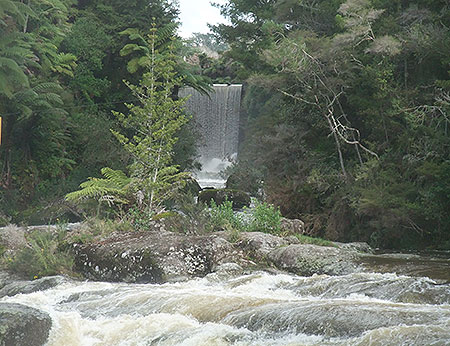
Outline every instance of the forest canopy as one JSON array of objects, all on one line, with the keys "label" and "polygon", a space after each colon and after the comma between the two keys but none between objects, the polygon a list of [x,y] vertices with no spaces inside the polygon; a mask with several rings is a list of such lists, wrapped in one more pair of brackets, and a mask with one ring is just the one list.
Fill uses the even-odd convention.
[{"label": "forest canopy", "polygon": [[247,82],[245,105],[248,118],[246,137],[240,153],[240,163],[234,167],[235,180],[242,188],[255,189],[254,181],[262,181],[267,199],[280,207],[285,216],[303,219],[314,233],[336,240],[364,240],[381,247],[413,247],[431,245],[449,246],[450,232],[450,162],[449,119],[450,95],[450,7],[446,0],[413,1],[371,0],[275,0],[269,1],[231,0],[219,8],[232,24],[219,24],[213,30],[231,48],[223,55],[240,66],[234,73],[236,80]]},{"label": "forest canopy", "polygon": [[[206,93],[210,83],[244,83],[242,138],[238,162],[229,170],[235,187],[263,198],[279,207],[284,216],[303,219],[311,233],[333,240],[346,241],[362,240],[380,247],[414,248],[427,247],[450,248],[450,134],[450,6],[447,0],[231,0],[217,6],[230,23],[212,26],[212,34],[195,34],[191,41],[184,42],[177,36],[178,12],[174,2],[167,0],[133,1],[30,0],[26,1],[0,0],[0,115],[3,119],[3,132],[0,150],[0,223],[50,223],[61,217],[76,221],[83,215],[63,197],[89,177],[99,177],[102,168],[109,167],[113,172],[123,171],[133,163],[133,157],[116,138],[119,132],[132,138],[133,130],[126,127],[115,114],[128,114],[127,105],[137,101],[130,85],[139,85],[148,65],[148,37],[154,24],[158,31],[157,49],[161,52],[174,51],[172,98],[176,102],[178,88],[188,85]],[[173,136],[179,139],[171,148],[171,162],[183,172],[195,166],[195,134],[190,123],[184,124]]]}]

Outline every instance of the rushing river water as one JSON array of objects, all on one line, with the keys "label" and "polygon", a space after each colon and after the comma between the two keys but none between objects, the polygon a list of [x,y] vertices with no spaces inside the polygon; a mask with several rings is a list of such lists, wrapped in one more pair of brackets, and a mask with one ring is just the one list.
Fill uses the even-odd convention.
[{"label": "rushing river water", "polygon": [[[450,284],[424,277],[403,276],[392,273],[358,273],[342,276],[331,276],[319,275],[308,277],[260,272],[236,276],[221,272],[210,274],[203,278],[160,285],[86,282],[67,282],[49,290],[3,298],[2,301],[22,303],[45,311],[53,318],[53,325],[48,346],[93,345],[190,345],[194,346],[235,345],[450,345]],[[449,269],[448,259],[444,264]]]}]

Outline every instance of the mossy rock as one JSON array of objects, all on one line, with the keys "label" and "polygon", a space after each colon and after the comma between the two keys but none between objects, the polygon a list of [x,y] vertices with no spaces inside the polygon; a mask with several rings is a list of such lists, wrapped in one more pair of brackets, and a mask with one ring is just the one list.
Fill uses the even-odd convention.
[{"label": "mossy rock", "polygon": [[212,199],[218,206],[227,200],[233,202],[233,208],[238,209],[242,208],[246,206],[250,206],[251,199],[249,195],[243,191],[231,189],[207,189],[200,192],[198,197],[198,201],[205,203],[209,205]]},{"label": "mossy rock", "polygon": [[39,346],[45,344],[48,338],[52,323],[50,316],[46,313],[30,307],[14,303],[0,303],[0,345],[11,346]]},{"label": "mossy rock", "polygon": [[195,196],[198,196],[199,193],[202,189],[197,180],[191,178],[187,180],[186,184],[183,188],[181,192]]}]

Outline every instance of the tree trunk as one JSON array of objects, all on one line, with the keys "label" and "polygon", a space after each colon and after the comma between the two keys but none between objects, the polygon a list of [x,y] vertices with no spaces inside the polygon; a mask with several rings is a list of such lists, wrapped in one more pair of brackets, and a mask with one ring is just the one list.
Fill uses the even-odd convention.
[{"label": "tree trunk", "polygon": [[340,142],[332,123],[329,117],[327,115],[327,119],[330,129],[332,132],[335,140],[336,146],[338,153],[341,169],[344,177],[346,181],[348,180],[348,176],[346,171],[341,148]]}]

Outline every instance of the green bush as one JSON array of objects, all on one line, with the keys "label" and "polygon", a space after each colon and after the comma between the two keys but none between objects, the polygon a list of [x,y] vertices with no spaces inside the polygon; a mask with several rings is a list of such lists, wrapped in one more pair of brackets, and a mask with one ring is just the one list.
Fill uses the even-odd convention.
[{"label": "green bush", "polygon": [[8,266],[10,270],[20,275],[27,277],[31,279],[46,276],[61,274],[73,275],[74,258],[72,254],[67,250],[62,249],[58,240],[58,236],[54,235],[48,231],[35,231],[27,237],[29,246],[21,250],[9,261]]},{"label": "green bush", "polygon": [[263,202],[257,202],[252,212],[252,218],[248,226],[248,231],[258,231],[266,233],[277,234],[281,231],[281,222],[282,216],[280,210],[274,206],[270,204]]},{"label": "green bush", "polygon": [[204,203],[193,203],[194,199],[193,195],[187,194],[180,194],[177,199],[176,212],[171,212],[172,215],[164,218],[163,222],[167,229],[167,230],[185,234],[203,234],[211,232],[212,228],[210,220],[210,212]]},{"label": "green bush", "polygon": [[200,192],[198,196],[198,201],[207,204],[211,206],[212,199],[216,205],[222,204],[226,201],[230,201],[233,208],[238,209],[249,206],[251,201],[250,196],[246,193],[242,191],[229,189],[205,189]]},{"label": "green bush", "polygon": [[213,230],[221,229],[226,230],[234,230],[243,231],[246,227],[245,223],[240,215],[234,213],[233,208],[233,202],[225,200],[222,204],[218,205],[211,199],[210,222],[211,226]]},{"label": "green bush", "polygon": [[136,207],[131,207],[128,211],[125,218],[132,226],[135,230],[139,231],[143,230],[147,230],[150,228],[152,219],[153,219],[153,214],[149,215],[147,211],[140,209]]}]

